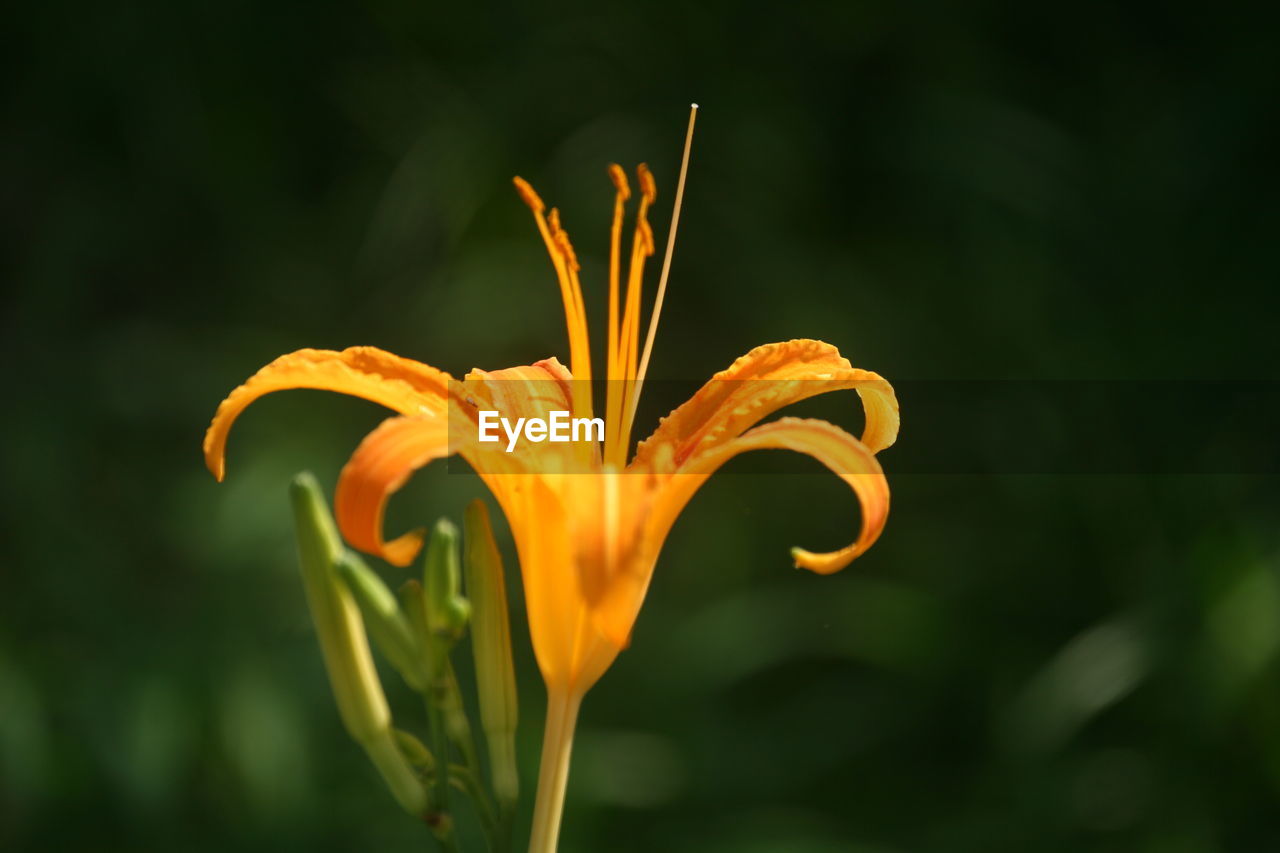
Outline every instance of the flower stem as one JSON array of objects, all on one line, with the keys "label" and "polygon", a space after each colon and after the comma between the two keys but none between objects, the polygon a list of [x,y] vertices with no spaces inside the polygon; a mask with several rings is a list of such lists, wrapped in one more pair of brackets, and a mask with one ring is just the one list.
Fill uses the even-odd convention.
[{"label": "flower stem", "polygon": [[548,707],[529,853],[556,853],[574,733],[582,695],[574,691],[552,691],[548,697]]},{"label": "flower stem", "polygon": [[436,683],[429,687],[429,695],[426,704],[432,747],[437,767],[432,786],[431,811],[427,818],[428,824],[439,841],[446,850],[457,849],[452,837],[453,823],[448,801],[448,741],[441,706],[435,694],[439,689]]}]

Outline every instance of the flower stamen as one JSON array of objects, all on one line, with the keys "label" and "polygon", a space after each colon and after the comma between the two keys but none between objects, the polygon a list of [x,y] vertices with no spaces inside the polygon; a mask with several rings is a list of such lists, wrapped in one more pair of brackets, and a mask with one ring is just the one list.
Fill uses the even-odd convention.
[{"label": "flower stamen", "polygon": [[[605,434],[602,461],[619,466],[625,465],[639,397],[648,368],[668,280],[690,156],[697,105],[692,105],[663,263],[642,355],[639,347],[644,266],[655,251],[655,240],[647,215],[657,196],[656,184],[646,164],[637,166],[640,197],[634,230],[625,298],[621,294],[621,237],[625,215],[625,205],[632,193],[624,171],[616,164],[610,164],[608,172],[616,190],[610,245],[606,371]],[[544,216],[545,204],[525,179],[516,176],[513,181],[522,199],[532,211],[554,266],[560,286],[570,344],[571,371],[575,380],[572,393],[575,416],[592,416],[590,348],[585,309],[576,253],[554,207]]]},{"label": "flower stamen", "polygon": [[625,172],[618,164],[610,164],[608,171],[616,190],[614,212],[611,232],[608,307],[608,316],[606,414],[606,426],[607,432],[604,453],[605,460],[620,465],[625,451],[618,448],[617,431],[623,411],[619,318],[620,279],[621,271],[621,238],[624,222],[626,201],[630,198],[631,193]]},{"label": "flower stamen", "polygon": [[619,457],[625,458],[630,442],[630,419],[626,416],[634,407],[632,397],[637,367],[642,283],[645,261],[655,252],[652,231],[647,220],[647,213],[656,198],[656,184],[646,164],[637,166],[637,177],[642,191],[635,226],[629,270],[625,312],[622,321],[619,345],[620,376],[622,403],[619,417],[612,426],[615,434],[614,450]]},{"label": "flower stamen", "polygon": [[592,417],[590,385],[591,373],[589,339],[583,298],[578,273],[579,265],[566,231],[561,227],[558,210],[552,208],[549,219],[544,213],[545,204],[527,181],[517,176],[513,182],[520,196],[533,213],[556,272],[560,287],[569,339],[571,371],[575,379],[583,381],[573,383],[573,404],[575,416]]}]

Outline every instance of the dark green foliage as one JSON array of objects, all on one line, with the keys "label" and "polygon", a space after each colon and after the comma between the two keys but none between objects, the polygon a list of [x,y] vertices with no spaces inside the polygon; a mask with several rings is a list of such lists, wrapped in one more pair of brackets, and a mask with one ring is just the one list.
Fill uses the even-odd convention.
[{"label": "dark green foliage", "polygon": [[[291,348],[375,344],[455,373],[567,356],[555,282],[535,231],[509,180],[519,172],[562,211],[582,259],[590,310],[600,320],[612,193],[604,165],[648,160],[660,182],[656,229],[662,241],[689,101],[703,106],[653,377],[699,381],[760,342],[816,336],[890,379],[1275,379],[1279,293],[1275,30],[1248,10],[1144,4],[846,3],[748,10],[737,4],[511,5],[374,2],[337,11],[306,3],[139,3],[26,4],[6,14],[0,176],[0,271],[8,287],[0,327],[5,364],[0,621],[0,850],[413,852],[430,844],[424,828],[404,816],[340,728],[298,582],[285,489],[294,472],[310,467],[330,493],[340,464],[384,414],[369,405],[311,392],[272,396],[252,407],[231,435],[227,483],[217,486],[200,464],[199,441],[219,399],[262,364]],[[788,546],[837,547],[852,539],[854,500],[832,476],[749,471],[713,479],[673,530],[632,644],[585,702],[563,834],[565,851],[942,851],[1209,853],[1280,849],[1280,492],[1269,476],[894,474],[895,449],[882,454],[894,491],[889,529],[869,555],[830,579],[791,571]],[[419,475],[391,505],[391,534],[460,514],[480,483],[442,467]],[[521,706],[522,791],[532,792],[543,694],[528,644],[513,551],[496,516],[509,572]],[[1082,457],[1109,438],[1095,412],[1057,411],[1051,426],[1078,439]],[[413,694],[384,672],[396,717],[418,713]],[[928,434],[904,396],[902,447]],[[988,429],[994,459],[1013,423]],[[636,432],[645,435],[659,413],[642,408]],[[858,426],[852,394],[836,419]]]}]

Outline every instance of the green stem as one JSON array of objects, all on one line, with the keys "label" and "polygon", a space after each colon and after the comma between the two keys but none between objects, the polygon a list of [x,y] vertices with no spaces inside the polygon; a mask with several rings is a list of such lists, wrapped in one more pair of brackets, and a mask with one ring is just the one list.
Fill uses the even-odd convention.
[{"label": "green stem", "polygon": [[444,692],[442,696],[442,708],[446,729],[452,741],[462,755],[464,765],[478,778],[481,772],[476,744],[465,708],[454,668],[450,661],[446,661]]},{"label": "green stem", "polygon": [[533,853],[555,853],[557,846],[567,782],[573,738],[582,695],[566,690],[549,691],[547,715],[529,851]]},{"label": "green stem", "polygon": [[509,853],[512,848],[514,813],[512,809],[504,805],[499,807],[496,825],[493,835],[492,848],[495,853]]},{"label": "green stem", "polygon": [[492,845],[493,841],[491,836],[498,824],[498,819],[495,807],[479,778],[466,767],[454,764],[449,767],[449,780],[453,786],[470,797],[474,802],[483,827]]},{"label": "green stem", "polygon": [[[428,816],[428,824],[446,851],[457,851],[453,835],[452,817],[449,811],[448,800],[448,772],[436,772],[433,777],[431,799],[431,812]],[[440,704],[434,697],[429,695],[426,704],[432,746],[437,768],[446,768],[448,764],[448,737]],[[437,689],[435,683],[429,687],[429,694]]]}]

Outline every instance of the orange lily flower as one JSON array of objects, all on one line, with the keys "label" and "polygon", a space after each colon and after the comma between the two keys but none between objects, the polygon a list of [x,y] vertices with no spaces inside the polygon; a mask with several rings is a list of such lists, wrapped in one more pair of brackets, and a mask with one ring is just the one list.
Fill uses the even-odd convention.
[{"label": "orange lily flower", "polygon": [[[250,403],[267,393],[292,388],[329,389],[376,402],[398,413],[367,435],[342,471],[334,500],[339,527],[352,546],[404,567],[423,544],[420,530],[385,541],[382,530],[385,503],[419,467],[457,453],[470,463],[502,506],[518,549],[534,651],[548,689],[549,704],[531,851],[555,850],[573,733],[581,699],[626,645],[646,593],[661,546],[679,513],[706,479],[728,460],[751,449],[791,449],[817,459],[849,485],[861,504],[862,526],[854,543],[828,554],[792,549],[795,565],[823,574],[839,571],[873,544],[884,527],[889,507],[889,488],[875,454],[894,443],[900,420],[892,386],[875,373],[855,368],[831,345],[811,339],[758,346],[719,373],[667,417],[627,462],[632,424],[665,286],[688,156],[688,138],[664,269],[642,359],[639,344],[641,279],[654,245],[647,215],[657,193],[648,168],[639,166],[640,197],[624,294],[621,287],[621,237],[630,188],[621,167],[609,166],[616,191],[611,239],[604,441],[597,443],[527,444],[513,452],[477,441],[477,411],[491,408],[509,418],[544,417],[555,410],[592,417],[588,331],[576,256],[558,215],[519,177],[514,183],[533,213],[558,278],[569,334],[571,371],[554,358],[500,371],[473,370],[460,382],[433,367],[368,346],[338,351],[305,349],[277,358],[232,392],[219,406],[204,440],[205,463],[220,481],[225,473],[224,448],[231,424]],[[788,418],[758,426],[761,420],[790,403],[842,388],[858,391],[866,421],[861,440],[826,421]]]}]

